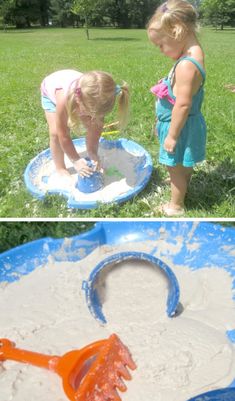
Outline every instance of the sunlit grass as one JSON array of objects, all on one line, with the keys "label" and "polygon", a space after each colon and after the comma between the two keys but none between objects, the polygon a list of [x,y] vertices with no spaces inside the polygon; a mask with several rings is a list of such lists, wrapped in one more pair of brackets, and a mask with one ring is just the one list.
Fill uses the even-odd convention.
[{"label": "sunlit grass", "polygon": [[[171,66],[171,61],[162,56],[148,41],[145,30],[94,29],[90,31],[91,40],[86,40],[85,32],[81,29],[42,29],[38,30],[0,32],[0,82],[1,88],[0,131],[1,135],[0,148],[1,155],[0,168],[0,217],[142,217],[160,217],[159,213],[154,211],[160,203],[169,197],[169,187],[161,185],[166,175],[164,167],[158,165],[158,142],[153,134],[154,114],[154,98],[148,90],[156,81],[167,73]],[[41,80],[49,73],[64,68],[73,68],[83,71],[97,69],[111,72],[117,82],[127,81],[131,89],[131,116],[127,131],[121,135],[140,143],[150,152],[154,165],[154,172],[151,180],[145,190],[128,202],[120,205],[110,205],[91,210],[68,210],[64,198],[56,196],[48,196],[44,202],[34,199],[26,190],[23,180],[23,173],[29,161],[48,146],[48,131],[41,107],[39,88]],[[225,88],[226,84],[234,84],[235,47],[234,43],[235,31],[215,32],[208,29],[201,32],[200,39],[206,54],[207,79],[206,84],[206,96],[203,108],[208,128],[207,161],[197,168],[193,177],[186,202],[187,210],[186,217],[234,217],[235,169],[234,155],[235,151],[234,139],[235,135],[235,94]],[[113,121],[115,117],[113,113],[108,117],[107,122]]]}]

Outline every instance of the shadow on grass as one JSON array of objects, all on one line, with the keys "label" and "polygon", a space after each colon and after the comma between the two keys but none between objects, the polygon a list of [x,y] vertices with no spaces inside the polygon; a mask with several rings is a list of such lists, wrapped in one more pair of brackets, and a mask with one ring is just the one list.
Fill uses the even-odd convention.
[{"label": "shadow on grass", "polygon": [[27,30],[23,30],[19,29],[20,30],[13,29],[15,30],[8,29],[4,29],[6,30],[0,30],[0,32],[8,34],[22,34],[35,33],[35,30],[31,29]]},{"label": "shadow on grass", "polygon": [[88,40],[97,41],[139,41],[141,40],[136,38],[120,37],[112,37],[114,38],[109,37],[105,38],[106,37],[101,37],[99,38],[91,38]]},{"label": "shadow on grass", "polygon": [[222,30],[218,29],[219,30],[214,29],[213,32],[217,33],[215,34],[220,33],[230,33],[228,34],[234,33],[235,35],[235,29],[233,28],[227,28]]},{"label": "shadow on grass", "polygon": [[231,159],[227,158],[215,167],[212,163],[207,165],[203,166],[201,170],[195,172],[192,177],[187,198],[187,202],[189,209],[193,208],[198,209],[198,207],[203,207],[206,211],[210,211],[214,206],[218,206],[225,201],[230,202],[234,196],[235,192],[235,163]]},{"label": "shadow on grass", "polygon": [[161,166],[161,169],[160,166],[156,166],[158,167],[153,167],[152,174],[148,185],[151,184],[154,188],[157,184],[159,186],[163,186],[165,185],[164,181],[165,177],[163,176],[162,171],[165,171],[165,168]]}]

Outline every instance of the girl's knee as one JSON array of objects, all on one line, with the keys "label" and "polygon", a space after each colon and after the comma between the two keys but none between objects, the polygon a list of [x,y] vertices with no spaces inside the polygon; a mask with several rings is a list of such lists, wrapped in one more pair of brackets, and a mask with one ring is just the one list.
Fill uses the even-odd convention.
[{"label": "girl's knee", "polygon": [[55,140],[55,139],[59,138],[58,137],[57,133],[55,129],[50,128],[49,130],[49,134],[50,138]]},{"label": "girl's knee", "polygon": [[180,170],[179,165],[175,166],[167,166],[167,169],[171,177],[171,175],[173,175],[177,174],[181,174],[181,168]]},{"label": "girl's knee", "polygon": [[179,164],[175,166],[167,166],[168,172],[171,173],[171,172],[174,173],[178,173],[186,176],[191,175],[193,171],[193,167],[186,167],[180,164]]}]

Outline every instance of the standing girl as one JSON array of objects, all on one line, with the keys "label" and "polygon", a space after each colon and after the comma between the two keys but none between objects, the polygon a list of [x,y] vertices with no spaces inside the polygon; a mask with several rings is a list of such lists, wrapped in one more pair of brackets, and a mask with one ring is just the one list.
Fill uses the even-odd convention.
[{"label": "standing girl", "polygon": [[194,8],[189,2],[182,0],[169,0],[159,7],[150,20],[147,27],[148,37],[160,50],[163,54],[176,61],[168,76],[160,80],[151,90],[158,98],[156,106],[157,121],[157,128],[160,144],[159,162],[167,166],[169,172],[171,185],[171,202],[161,205],[161,212],[166,216],[183,215],[184,211],[184,201],[187,189],[195,164],[205,159],[206,127],[204,119],[201,113],[201,109],[204,93],[205,71],[203,51],[196,37],[197,19],[197,14]]},{"label": "standing girl", "polygon": [[124,126],[127,120],[128,110],[128,88],[125,83],[121,86],[117,85],[109,73],[98,71],[94,71],[83,73],[73,70],[68,69],[55,72],[46,77],[41,84],[41,98],[43,107],[49,128],[51,153],[57,172],[62,175],[70,175],[65,165],[64,157],[65,153],[81,176],[88,176],[92,174],[94,170],[89,167],[85,159],[80,157],[74,145],[70,135],[70,128],[77,128],[82,124],[86,130],[86,145],[89,158],[95,162],[97,170],[101,167],[99,163],[98,152],[98,148],[100,136],[103,129],[105,115],[110,112],[114,107],[116,98],[118,98],[118,109],[120,126]]}]

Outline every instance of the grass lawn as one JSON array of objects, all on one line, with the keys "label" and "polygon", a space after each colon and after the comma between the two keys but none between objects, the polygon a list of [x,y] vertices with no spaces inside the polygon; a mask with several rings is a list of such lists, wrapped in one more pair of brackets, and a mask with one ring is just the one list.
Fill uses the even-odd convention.
[{"label": "grass lawn", "polygon": [[[153,133],[154,115],[154,98],[148,90],[158,79],[167,74],[173,62],[166,58],[148,42],[146,32],[141,30],[93,29],[89,31],[91,40],[87,41],[83,29],[49,29],[0,32],[0,77],[1,93],[0,104],[0,151],[1,155],[0,166],[0,217],[73,217],[77,218],[126,217],[161,217],[154,210],[161,202],[169,198],[169,187],[162,184],[167,175],[164,167],[158,164],[158,143]],[[131,88],[131,117],[127,130],[120,135],[138,142],[150,152],[154,165],[154,171],[151,179],[144,191],[130,201],[120,205],[105,205],[93,210],[72,210],[67,208],[65,199],[57,195],[47,196],[43,202],[32,197],[25,187],[23,180],[23,173],[29,161],[48,146],[48,132],[40,102],[39,86],[42,79],[51,72],[65,68],[72,68],[84,71],[95,69],[111,72],[118,83],[122,80],[127,81]],[[235,94],[224,86],[234,84],[235,46],[235,30],[215,31],[204,28],[199,35],[206,55],[207,79],[205,88],[206,94],[203,109],[208,128],[207,160],[196,168],[189,190],[186,201],[187,212],[185,217],[206,217],[211,218],[235,216],[235,204],[234,200],[235,188]],[[106,122],[113,122],[115,115],[109,115]]]}]

